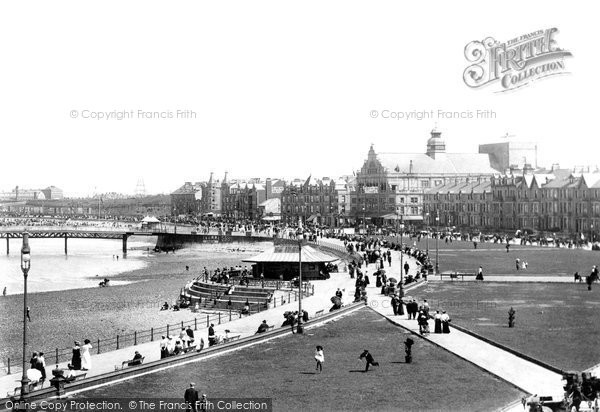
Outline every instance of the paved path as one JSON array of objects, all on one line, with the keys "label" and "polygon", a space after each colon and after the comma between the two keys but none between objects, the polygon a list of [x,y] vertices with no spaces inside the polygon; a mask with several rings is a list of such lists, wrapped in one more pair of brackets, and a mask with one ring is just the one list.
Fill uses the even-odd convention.
[{"label": "paved path", "polygon": [[[342,300],[345,305],[353,302],[354,285],[355,279],[351,279],[347,273],[333,273],[329,280],[312,282],[315,286],[315,295],[302,299],[302,308],[308,312],[310,317],[314,317],[316,311],[323,310],[327,312],[331,306],[330,298],[334,295],[337,288],[344,290]],[[92,355],[92,368],[87,373],[87,378],[115,370],[115,366],[121,367],[123,361],[132,358],[136,350],[145,357],[145,362],[154,361],[160,359],[159,337],[153,342],[149,342],[113,351]],[[226,328],[230,331],[230,335],[239,335],[243,338],[254,334],[262,320],[266,320],[269,325],[279,326],[284,322],[283,312],[288,311],[298,310],[298,301],[291,302],[268,310],[215,326],[216,335],[223,335]],[[0,399],[8,393],[12,395],[15,388],[20,386],[20,372],[0,377]],[[204,327],[195,331],[196,342],[201,338],[208,343],[208,329]],[[52,377],[51,370],[55,368],[55,364],[47,365],[48,380]],[[66,368],[68,362],[61,362],[58,367]],[[43,386],[48,388],[48,382]]]},{"label": "paved path", "polygon": [[[490,274],[484,274],[484,282],[522,282],[545,283],[574,283],[573,276],[550,276],[542,274],[512,275]],[[439,276],[432,275],[427,279],[432,282],[474,282],[476,281],[474,276],[468,277],[461,279],[459,274],[459,279],[451,279],[447,276],[444,276],[441,280]],[[586,287],[585,282],[581,282],[582,287]]]},{"label": "paved path", "polygon": [[[452,328],[450,334],[430,334],[422,337],[427,340],[442,347],[460,357],[469,361],[529,393],[547,396],[552,396],[562,399],[563,391],[561,380],[562,376],[480,340],[472,336]],[[390,298],[382,295],[377,287],[368,287],[369,306],[396,324],[418,334],[419,328],[416,320],[407,320],[405,316],[394,316],[390,302]],[[400,265],[396,264],[386,269],[391,275],[400,278]],[[414,271],[416,267],[415,260],[409,257],[409,264]],[[418,293],[418,288],[405,294],[415,297]],[[393,258],[398,261],[398,252],[394,252]],[[429,329],[433,331],[433,321],[431,320]]]}]

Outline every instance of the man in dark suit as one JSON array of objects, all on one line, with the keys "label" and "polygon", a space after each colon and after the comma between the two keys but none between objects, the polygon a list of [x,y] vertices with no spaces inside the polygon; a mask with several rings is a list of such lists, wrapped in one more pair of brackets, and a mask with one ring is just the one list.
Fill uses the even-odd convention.
[{"label": "man in dark suit", "polygon": [[187,405],[186,412],[191,411],[197,411],[197,402],[199,401],[199,397],[198,392],[195,388],[195,383],[191,382],[193,383],[190,383],[190,387],[186,390],[184,395],[184,399]]},{"label": "man in dark suit", "polygon": [[379,366],[379,363],[375,361],[373,357],[369,352],[369,351],[365,349],[363,353],[359,356],[359,359],[365,359],[366,363],[364,372],[368,371],[370,365],[375,366]]}]

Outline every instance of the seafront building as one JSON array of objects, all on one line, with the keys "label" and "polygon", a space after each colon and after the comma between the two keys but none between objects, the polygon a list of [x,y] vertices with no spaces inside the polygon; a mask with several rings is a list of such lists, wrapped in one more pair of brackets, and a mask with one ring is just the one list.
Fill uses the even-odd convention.
[{"label": "seafront building", "polygon": [[512,168],[509,173],[492,177],[490,181],[451,182],[428,190],[424,196],[425,224],[430,227],[455,227],[465,230],[501,231],[513,234],[516,230],[568,235],[572,238],[581,240],[598,239],[596,233],[600,227],[600,171],[588,169],[560,169],[556,164],[550,170],[541,168],[536,169],[525,163],[521,169]]},{"label": "seafront building", "polygon": [[310,176],[304,181],[297,180],[286,182],[281,197],[281,216],[284,223],[293,225],[297,223],[299,219],[308,224],[329,226],[334,227],[346,226],[354,223],[354,218],[349,214],[350,196],[355,189],[355,178],[350,176],[335,178],[326,177],[319,179]]},{"label": "seafront building", "polygon": [[426,153],[377,153],[372,145],[362,167],[356,175],[356,190],[350,194],[351,199],[349,212],[357,221],[381,226],[400,218],[415,225],[422,224],[426,211],[424,207],[424,193],[432,188],[439,187],[451,183],[456,184],[488,181],[501,172],[491,167],[489,153],[447,153],[446,144],[439,131],[434,129],[427,142]]}]

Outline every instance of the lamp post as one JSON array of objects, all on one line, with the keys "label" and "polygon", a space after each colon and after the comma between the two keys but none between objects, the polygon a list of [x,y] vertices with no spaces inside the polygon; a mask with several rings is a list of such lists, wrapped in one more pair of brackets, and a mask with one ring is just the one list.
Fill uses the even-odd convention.
[{"label": "lamp post", "polygon": [[435,272],[437,276],[439,273],[439,268],[438,259],[439,255],[438,254],[439,250],[438,246],[439,238],[439,210],[436,210],[436,257]]},{"label": "lamp post", "polygon": [[[400,214],[400,218],[401,222],[400,227],[400,272],[399,293],[399,297],[402,298],[403,296],[403,292],[404,274],[403,269],[404,271],[403,264],[403,231],[404,227],[403,220],[403,216],[404,215]],[[398,215],[397,217],[396,221],[398,222]],[[397,214],[398,214],[398,210],[397,209]]]},{"label": "lamp post", "polygon": [[303,333],[302,318],[303,314],[302,309],[302,252],[303,236],[302,221],[299,219],[297,235],[299,255],[299,282],[298,286],[299,290],[298,306],[299,304],[298,318],[297,333],[301,334]]},{"label": "lamp post", "polygon": [[26,231],[23,235],[23,242],[21,252],[21,267],[24,278],[24,295],[23,318],[23,354],[22,365],[23,369],[22,373],[21,386],[20,402],[24,402],[25,398],[24,397],[28,392],[30,382],[27,376],[27,305],[27,279],[30,266],[30,248],[28,242],[29,235]]},{"label": "lamp post", "polygon": [[366,218],[366,214],[365,207],[362,208],[363,214],[363,225],[365,232],[365,234],[367,234],[366,231],[367,233]]},{"label": "lamp post", "polygon": [[[427,229],[427,234],[425,235],[426,239],[426,252],[428,256],[429,251],[428,246],[428,242],[429,232]],[[429,213],[427,212],[425,216],[426,216],[426,221],[429,225]]]}]

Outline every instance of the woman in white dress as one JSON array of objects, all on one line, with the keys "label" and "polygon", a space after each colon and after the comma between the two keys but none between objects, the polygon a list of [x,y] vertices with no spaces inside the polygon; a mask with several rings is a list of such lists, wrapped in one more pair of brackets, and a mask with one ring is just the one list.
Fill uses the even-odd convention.
[{"label": "woman in white dress", "polygon": [[320,346],[316,346],[316,349],[314,357],[317,363],[316,366],[316,370],[318,370],[320,374],[321,371],[322,373],[322,365],[324,362],[324,354],[323,347],[319,345]]},{"label": "woman in white dress", "polygon": [[91,352],[92,346],[89,339],[85,339],[84,341],[84,345],[81,346],[81,364],[82,370],[87,370],[91,369]]}]

